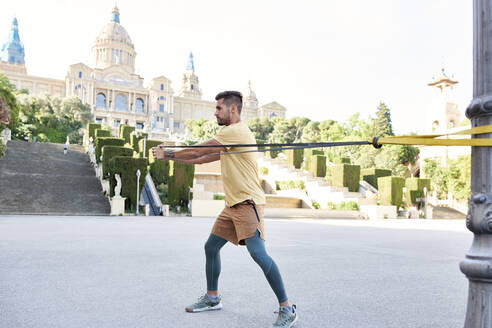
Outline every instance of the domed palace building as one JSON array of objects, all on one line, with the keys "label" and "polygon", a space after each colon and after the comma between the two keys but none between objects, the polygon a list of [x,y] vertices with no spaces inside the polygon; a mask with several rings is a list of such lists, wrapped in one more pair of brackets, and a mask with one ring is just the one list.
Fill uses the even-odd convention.
[{"label": "domed palace building", "polygon": [[[92,47],[92,68],[83,63],[70,65],[65,80],[60,80],[28,75],[25,63],[24,47],[20,39],[18,21],[14,18],[8,39],[2,46],[0,61],[0,72],[9,78],[18,89],[27,89],[30,94],[46,94],[61,98],[72,96],[77,96],[85,103],[91,106],[95,121],[111,126],[115,131],[119,124],[128,124],[150,133],[153,138],[165,138],[173,134],[184,135],[186,121],[199,119],[214,120],[215,100],[203,100],[198,77],[195,73],[194,57],[190,53],[179,91],[175,94],[170,80],[164,76],[154,77],[148,83],[144,83],[144,78],[135,73],[136,49],[126,29],[121,25],[119,9],[115,7],[112,12],[110,21],[102,28]],[[275,102],[259,106],[258,100],[249,83],[244,95],[243,120],[258,117],[280,117],[285,118],[286,108]]]}]

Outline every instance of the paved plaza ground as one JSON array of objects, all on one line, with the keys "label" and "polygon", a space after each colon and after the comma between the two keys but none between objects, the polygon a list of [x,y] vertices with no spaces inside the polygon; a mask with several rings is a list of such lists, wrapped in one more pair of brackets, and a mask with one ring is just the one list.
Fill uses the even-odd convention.
[{"label": "paved plaza ground", "polygon": [[[277,307],[276,300],[261,271],[249,256],[246,248],[226,245],[222,252],[222,272],[219,284],[225,308],[221,311],[195,314],[185,313],[184,307],[195,300],[205,291],[204,256],[203,246],[213,223],[212,219],[176,217],[85,217],[0,216],[0,327],[16,328],[33,327],[46,328],[101,327],[176,327],[183,328],[270,327]],[[400,220],[369,221],[347,220],[282,220],[268,219],[266,223],[267,235],[267,249],[280,268],[290,299],[297,303],[300,320],[297,327],[370,328],[462,327],[466,309],[468,281],[457,267],[472,243],[472,234],[465,229],[464,221]]]}]

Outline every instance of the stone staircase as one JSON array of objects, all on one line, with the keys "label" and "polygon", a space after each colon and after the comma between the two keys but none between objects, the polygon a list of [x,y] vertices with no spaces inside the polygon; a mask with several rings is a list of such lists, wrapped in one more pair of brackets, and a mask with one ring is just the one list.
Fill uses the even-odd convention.
[{"label": "stone staircase", "polygon": [[110,215],[110,206],[108,200],[101,192],[101,185],[95,174],[88,157],[81,146],[69,145],[67,155],[63,155],[63,144],[35,143],[20,141],[9,141],[6,155],[0,159],[0,214],[34,214],[57,215]]},{"label": "stone staircase", "polygon": [[452,208],[445,206],[436,206],[428,205],[431,207],[432,211],[432,218],[435,219],[465,219],[466,215]]},{"label": "stone staircase", "polygon": [[[363,199],[365,199],[364,193],[356,192],[349,192],[346,187],[342,187],[332,186],[326,179],[319,177],[313,177],[313,175],[301,169],[297,169],[288,165],[286,161],[278,157],[273,159],[266,156],[258,158],[258,166],[268,168],[269,172],[268,176],[259,177],[265,180],[275,189],[275,181],[290,180],[300,180],[304,181],[305,187],[307,194],[297,195],[307,203],[314,201],[318,202],[322,208],[326,208],[328,202],[337,203],[344,201],[352,201],[366,203]],[[288,190],[286,191],[277,191],[277,194],[281,194],[295,196]]]}]

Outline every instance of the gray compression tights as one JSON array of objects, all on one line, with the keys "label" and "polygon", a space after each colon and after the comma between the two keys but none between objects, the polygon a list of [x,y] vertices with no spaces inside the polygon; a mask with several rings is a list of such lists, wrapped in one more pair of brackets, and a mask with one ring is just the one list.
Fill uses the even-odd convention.
[{"label": "gray compression tights", "polygon": [[[277,266],[270,256],[266,252],[264,242],[260,237],[259,232],[257,230],[254,236],[245,240],[248,251],[255,262],[260,266],[264,273],[268,282],[273,290],[280,304],[288,299],[286,295],[282,279]],[[211,234],[205,244],[206,262],[207,289],[211,291],[218,291],[218,280],[221,269],[220,250],[227,242],[226,240],[213,234]]]}]

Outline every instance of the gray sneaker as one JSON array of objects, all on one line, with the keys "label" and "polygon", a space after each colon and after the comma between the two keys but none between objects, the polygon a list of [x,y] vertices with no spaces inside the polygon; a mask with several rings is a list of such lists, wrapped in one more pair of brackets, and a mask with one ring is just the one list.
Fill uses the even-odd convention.
[{"label": "gray sneaker", "polygon": [[208,311],[214,310],[218,310],[222,309],[221,297],[219,296],[218,302],[214,302],[205,294],[198,299],[196,303],[190,305],[185,308],[186,312],[191,312],[189,313]]},{"label": "gray sneaker", "polygon": [[292,312],[290,312],[284,308],[280,308],[278,312],[274,312],[279,314],[278,315],[276,322],[272,325],[272,328],[286,328],[293,327],[297,321],[298,319],[297,313],[296,310],[296,305],[292,305]]}]

